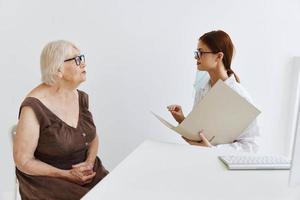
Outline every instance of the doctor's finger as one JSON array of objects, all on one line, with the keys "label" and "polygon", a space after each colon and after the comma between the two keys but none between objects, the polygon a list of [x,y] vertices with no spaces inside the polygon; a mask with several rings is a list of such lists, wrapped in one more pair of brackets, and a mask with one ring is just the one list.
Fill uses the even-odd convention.
[{"label": "doctor's finger", "polygon": [[213,146],[211,144],[207,139],[203,133],[200,133],[199,135],[201,139],[203,144],[206,144],[204,145],[211,147],[209,146]]}]

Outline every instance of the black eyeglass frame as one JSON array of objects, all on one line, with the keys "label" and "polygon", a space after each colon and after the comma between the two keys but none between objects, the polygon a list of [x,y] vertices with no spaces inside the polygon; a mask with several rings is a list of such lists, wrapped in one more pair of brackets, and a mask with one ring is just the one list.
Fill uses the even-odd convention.
[{"label": "black eyeglass frame", "polygon": [[202,55],[206,53],[210,53],[215,54],[219,52],[206,51],[202,51],[199,49],[196,50],[198,51],[194,51],[194,55],[195,59],[199,59]]},{"label": "black eyeglass frame", "polygon": [[85,57],[83,54],[69,59],[64,60],[64,62],[68,62],[69,61],[74,60],[77,66],[81,66],[80,65],[82,62],[85,63]]}]

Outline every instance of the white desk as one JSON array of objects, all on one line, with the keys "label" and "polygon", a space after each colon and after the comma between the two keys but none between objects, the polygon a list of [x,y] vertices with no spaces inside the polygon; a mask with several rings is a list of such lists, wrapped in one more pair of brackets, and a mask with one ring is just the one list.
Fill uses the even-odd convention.
[{"label": "white desk", "polygon": [[224,200],[228,199],[257,200],[280,200],[300,200],[300,187],[288,187],[289,170],[239,171],[231,171],[227,170],[224,164],[217,159],[218,151],[185,145],[160,143],[161,142],[147,141],[142,144],[113,170],[111,173],[82,198],[85,200],[92,200],[96,199],[111,200],[156,200],[160,199],[164,200],[203,199],[207,200],[212,199]]}]

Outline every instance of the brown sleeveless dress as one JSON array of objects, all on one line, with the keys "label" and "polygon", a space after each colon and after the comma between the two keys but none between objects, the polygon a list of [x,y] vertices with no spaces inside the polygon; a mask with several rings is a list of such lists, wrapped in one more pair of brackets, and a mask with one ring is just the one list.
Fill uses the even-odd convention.
[{"label": "brown sleeveless dress", "polygon": [[[88,95],[82,91],[78,90],[79,98],[79,120],[76,128],[70,126],[62,120],[45,106],[43,103],[36,98],[32,97],[27,97],[21,105],[19,115],[23,106],[28,106],[32,108],[38,120],[40,127],[40,133],[37,147],[34,154],[35,158],[41,161],[58,168],[67,170],[72,168],[72,165],[85,161],[89,144],[96,137],[96,128],[94,124],[92,115],[88,108]],[[94,166],[94,171],[97,173],[92,182],[82,186],[72,182],[63,179],[44,176],[32,176],[22,172],[16,168],[16,173],[19,183],[20,194],[23,200],[74,200],[79,199],[109,173],[103,166],[99,158],[97,156]]]}]

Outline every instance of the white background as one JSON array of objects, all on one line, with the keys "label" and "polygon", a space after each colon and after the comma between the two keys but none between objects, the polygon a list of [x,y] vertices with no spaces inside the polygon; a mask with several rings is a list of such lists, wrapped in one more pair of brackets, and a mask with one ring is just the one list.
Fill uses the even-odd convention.
[{"label": "white background", "polygon": [[277,0],[221,1],[187,0],[183,1],[159,0],[146,1],[142,0],[109,0],[105,1],[53,0],[44,1],[38,0],[0,0],[0,47],[1,69],[0,89],[1,93],[1,118],[0,128],[1,132],[0,199],[11,199],[14,177],[14,169],[9,132],[10,127],[17,122],[18,109],[25,95],[34,87],[40,83],[39,56],[42,49],[47,42],[58,39],[65,39],[74,42],[87,57],[87,80],[80,88],[89,93],[91,107],[100,138],[99,154],[105,166],[111,170],[139,144],[146,139],[151,139],[170,142],[183,143],[179,137],[162,125],[159,121],[149,114],[151,109],[166,118],[172,120],[166,109],[167,105],[174,103],[181,104],[186,114],[191,110],[193,102],[193,85],[196,67],[193,52],[197,45],[198,38],[204,33],[212,30],[223,29],[231,36],[236,48],[236,52],[231,68],[240,76],[242,85],[248,90],[257,106],[262,112],[259,118],[262,136],[262,150],[289,155],[292,134],[291,121],[295,88],[293,81],[293,56],[300,55],[300,28],[300,0],[281,1]]}]

